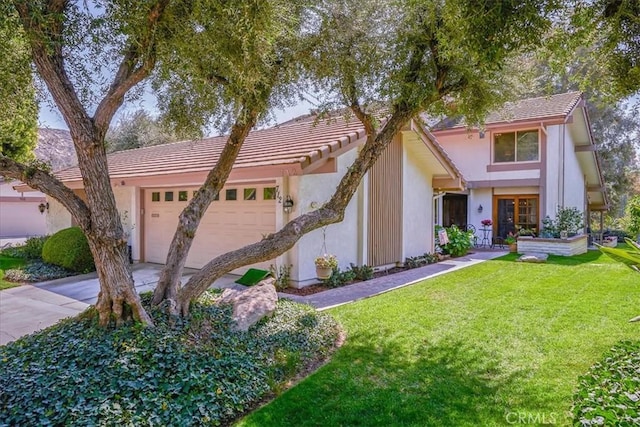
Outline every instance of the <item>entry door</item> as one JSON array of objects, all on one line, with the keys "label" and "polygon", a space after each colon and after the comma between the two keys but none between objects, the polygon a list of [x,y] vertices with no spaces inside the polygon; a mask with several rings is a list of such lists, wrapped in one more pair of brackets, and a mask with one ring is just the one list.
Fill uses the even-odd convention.
[{"label": "entry door", "polygon": [[448,194],[443,197],[443,226],[448,227],[455,225],[461,228],[465,227],[467,224],[467,205],[468,199],[467,195],[454,195]]},{"label": "entry door", "polygon": [[510,233],[516,233],[517,230],[523,229],[530,229],[536,232],[538,231],[538,211],[539,209],[538,196],[530,195],[524,196],[499,196],[494,199],[494,222],[496,225],[494,228],[494,236],[505,237]]}]

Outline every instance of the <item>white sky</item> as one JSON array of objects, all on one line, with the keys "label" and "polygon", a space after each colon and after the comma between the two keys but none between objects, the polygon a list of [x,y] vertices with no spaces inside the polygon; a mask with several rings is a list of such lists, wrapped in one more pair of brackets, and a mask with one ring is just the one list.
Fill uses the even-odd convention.
[{"label": "white sky", "polygon": [[[50,102],[40,102],[39,121],[39,127],[69,130],[61,115],[55,107],[51,109]],[[275,110],[274,113],[277,124],[308,113],[314,106],[310,101],[302,101],[296,105],[280,110]],[[155,107],[155,100],[152,95],[147,95],[142,100],[132,103],[124,104],[113,119],[112,124],[116,123],[121,114],[128,111],[135,111],[142,108],[154,115],[158,113]]]}]

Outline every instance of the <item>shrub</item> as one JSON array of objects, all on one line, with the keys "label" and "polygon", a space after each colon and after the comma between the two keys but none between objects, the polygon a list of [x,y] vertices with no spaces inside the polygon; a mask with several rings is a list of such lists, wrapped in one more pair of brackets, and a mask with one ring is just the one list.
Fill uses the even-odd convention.
[{"label": "shrub", "polygon": [[278,291],[284,290],[284,289],[288,288],[290,279],[290,272],[293,265],[282,265],[277,268],[273,265],[270,265],[270,271],[274,279],[274,285]]},{"label": "shrub", "polygon": [[473,233],[461,230],[457,226],[453,225],[446,229],[449,241],[446,245],[441,245],[443,250],[447,253],[454,257],[461,256],[465,255],[471,246],[471,240]]},{"label": "shrub", "polygon": [[151,295],[143,295],[143,302],[154,318],[155,327],[147,328],[134,324],[113,328],[98,327],[95,312],[92,308],[78,317],[64,320],[45,330],[0,347],[0,425],[227,425],[260,402],[271,392],[276,391],[307,366],[329,355],[338,336],[339,326],[330,316],[303,305],[281,299],[273,316],[258,323],[247,332],[234,332],[230,326],[231,307],[215,305],[215,296],[207,292],[203,298],[192,304],[190,319],[171,319],[161,308],[149,308]]},{"label": "shrub", "polygon": [[410,269],[421,267],[427,264],[427,260],[423,257],[406,257],[404,263],[405,268]]},{"label": "shrub", "polygon": [[323,280],[324,285],[330,288],[335,288],[343,286],[353,281],[355,277],[355,273],[351,270],[341,271],[339,267],[334,267],[330,278]]},{"label": "shrub", "polygon": [[578,390],[573,399],[573,409],[574,425],[640,425],[640,377],[637,372],[640,361],[640,341],[623,341],[614,346],[605,356],[603,360],[593,365],[588,373],[580,378]]},{"label": "shrub", "polygon": [[31,259],[41,259],[44,244],[48,240],[49,236],[38,236],[34,237],[31,237],[26,240],[25,245],[21,248],[24,254],[24,258]]},{"label": "shrub", "polygon": [[574,207],[562,208],[558,207],[554,220],[547,216],[542,221],[542,225],[543,229],[541,233],[541,237],[552,237],[559,238],[561,232],[565,231],[572,234],[577,233],[584,227],[584,214]]},{"label": "shrub", "polygon": [[87,240],[83,233],[79,227],[71,227],[60,231],[52,235],[45,243],[42,252],[42,256],[44,261],[50,264],[56,265],[75,272],[87,272],[95,270],[93,258],[89,248]]},{"label": "shrub", "polygon": [[367,265],[357,266],[351,262],[350,267],[354,275],[354,278],[358,280],[364,281],[372,279],[374,276],[374,271],[373,267]]}]

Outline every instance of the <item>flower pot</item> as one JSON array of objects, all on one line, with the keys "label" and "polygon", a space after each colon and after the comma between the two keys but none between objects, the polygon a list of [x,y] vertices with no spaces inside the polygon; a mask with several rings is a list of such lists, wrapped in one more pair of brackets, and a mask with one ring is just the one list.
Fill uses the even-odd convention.
[{"label": "flower pot", "polygon": [[509,244],[509,248],[510,252],[514,252],[513,253],[517,252],[517,243],[511,243],[513,244]]},{"label": "flower pot", "polygon": [[325,280],[330,278],[333,272],[332,268],[328,267],[325,268],[316,266],[316,277],[321,280]]}]

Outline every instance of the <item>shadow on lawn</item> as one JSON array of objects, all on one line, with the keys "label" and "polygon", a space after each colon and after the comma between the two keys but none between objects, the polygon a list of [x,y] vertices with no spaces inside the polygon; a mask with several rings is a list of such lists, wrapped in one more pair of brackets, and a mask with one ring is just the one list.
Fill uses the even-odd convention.
[{"label": "shadow on lawn", "polygon": [[[405,425],[438,426],[504,424],[509,408],[504,407],[505,389],[529,375],[526,370],[508,374],[502,371],[497,356],[459,341],[449,341],[432,344],[426,341],[420,342],[400,343],[391,339],[381,339],[381,333],[371,332],[348,337],[348,342],[338,353],[331,362],[315,374],[254,415],[245,425],[371,425]],[[535,404],[536,397],[532,395],[527,404]]]}]

